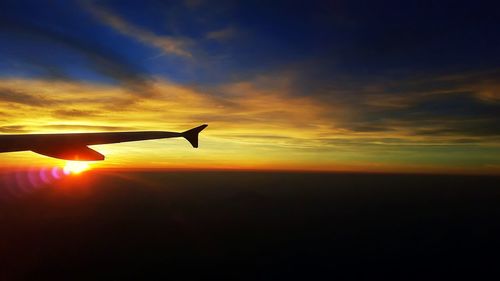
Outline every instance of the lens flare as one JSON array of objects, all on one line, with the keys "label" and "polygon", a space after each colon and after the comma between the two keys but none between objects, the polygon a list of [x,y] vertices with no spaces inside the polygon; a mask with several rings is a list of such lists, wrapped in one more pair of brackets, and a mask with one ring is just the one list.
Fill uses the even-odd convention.
[{"label": "lens flare", "polygon": [[69,161],[71,162],[67,162],[63,170],[64,174],[68,175],[72,174],[76,175],[81,173],[89,169],[89,164],[85,162],[73,161]]},{"label": "lens flare", "polygon": [[55,187],[59,186],[53,184],[67,176],[77,175],[90,168],[88,163],[84,162],[73,162],[67,163],[64,168],[58,166],[50,167],[43,167],[37,166],[12,168],[4,170],[0,170],[0,206],[3,201],[22,197],[42,188],[51,187]]}]

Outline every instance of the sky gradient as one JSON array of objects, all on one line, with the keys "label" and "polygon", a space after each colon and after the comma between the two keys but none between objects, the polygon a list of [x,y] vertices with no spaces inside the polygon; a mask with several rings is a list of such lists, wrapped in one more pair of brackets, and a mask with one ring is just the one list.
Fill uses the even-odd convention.
[{"label": "sky gradient", "polygon": [[[465,3],[458,1],[265,1],[43,1],[7,1],[0,2],[0,134],[152,130],[182,131],[206,123],[210,125],[200,136],[200,149],[192,149],[184,139],[171,139],[98,146],[93,148],[107,156],[107,160],[93,165],[114,168],[166,168],[316,170],[326,171],[500,173],[500,35],[500,10],[497,4],[480,1]],[[57,165],[62,162],[29,152],[1,154],[1,166]]]}]

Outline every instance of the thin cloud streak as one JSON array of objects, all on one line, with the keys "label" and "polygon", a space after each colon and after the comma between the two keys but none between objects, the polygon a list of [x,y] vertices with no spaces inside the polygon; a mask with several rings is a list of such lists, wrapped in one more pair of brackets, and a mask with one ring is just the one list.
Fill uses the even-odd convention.
[{"label": "thin cloud streak", "polygon": [[57,29],[54,30],[47,27],[43,27],[28,23],[5,19],[0,19],[0,30],[6,34],[11,42],[16,42],[24,47],[13,50],[14,60],[16,65],[21,65],[24,70],[32,70],[27,72],[36,77],[62,81],[69,81],[82,80],[69,74],[70,70],[59,64],[51,55],[46,59],[46,55],[37,48],[32,48],[32,46],[45,46],[55,50],[55,52],[60,51],[69,52],[76,57],[81,57],[85,58],[85,66],[79,65],[105,78],[113,80],[119,83],[126,88],[131,90],[130,92],[140,97],[146,97],[152,95],[148,90],[148,86],[150,79],[149,75],[142,69],[122,56],[110,49],[105,47],[100,44],[91,42],[71,35],[72,30],[64,30],[64,32]]},{"label": "thin cloud streak", "polygon": [[233,27],[227,27],[225,28],[211,31],[207,33],[205,37],[208,39],[219,41],[221,41],[221,42],[229,39],[235,36],[236,34],[236,29]]},{"label": "thin cloud streak", "polygon": [[119,16],[100,6],[88,2],[83,6],[100,21],[122,34],[148,45],[152,46],[161,50],[164,54],[177,56],[187,58],[191,58],[193,57],[192,53],[187,50],[192,43],[192,41],[186,38],[181,38],[164,35],[158,35],[148,30],[139,27],[133,24],[128,22]]}]

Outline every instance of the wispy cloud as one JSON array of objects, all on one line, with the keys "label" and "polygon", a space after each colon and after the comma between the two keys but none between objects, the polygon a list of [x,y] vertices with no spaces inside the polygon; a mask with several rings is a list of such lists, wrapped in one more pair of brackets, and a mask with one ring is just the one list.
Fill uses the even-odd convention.
[{"label": "wispy cloud", "polygon": [[69,131],[73,132],[100,131],[124,131],[133,130],[136,128],[123,126],[124,127],[116,126],[95,125],[77,124],[48,124],[50,125],[28,126],[20,125],[0,126],[0,133],[13,134],[22,134],[42,132],[51,132],[56,133]]},{"label": "wispy cloud", "polygon": [[100,115],[102,114],[98,111],[94,110],[89,110],[69,109],[58,109],[53,112],[53,115],[58,118],[79,118],[77,119],[84,118],[92,118]]},{"label": "wispy cloud", "polygon": [[20,125],[10,125],[6,126],[0,126],[0,132],[3,133],[11,134],[22,133],[26,133],[27,131],[24,126]]},{"label": "wispy cloud", "polygon": [[224,41],[229,39],[235,36],[236,34],[236,29],[233,27],[227,27],[225,28],[211,31],[207,33],[205,37],[208,39],[220,41]]},{"label": "wispy cloud", "polygon": [[25,105],[36,106],[48,106],[54,103],[55,101],[35,93],[25,93],[16,89],[10,88],[0,88],[0,103],[13,103]]},{"label": "wispy cloud", "polygon": [[[85,72],[96,74],[99,78],[119,84],[130,90],[135,96],[146,97],[152,94],[148,89],[148,85],[151,78],[147,72],[136,64],[111,49],[106,47],[102,44],[71,35],[74,31],[65,27],[55,28],[33,24],[29,22],[19,22],[11,19],[0,22],[0,31],[6,35],[10,43],[16,44],[16,48],[8,51],[12,51],[10,60],[23,71],[31,76],[54,80],[65,81],[82,80],[81,77],[72,75],[74,69],[63,64],[53,55],[59,52],[68,53],[75,58],[84,58],[85,64],[74,66]],[[37,97],[35,93],[31,93],[29,99],[32,104]],[[49,48],[54,51],[47,55],[45,48]],[[34,46],[43,46],[44,48],[32,48]],[[16,93],[16,97],[21,97],[20,93]],[[43,97],[45,103],[49,98]],[[7,69],[11,71],[16,69]]]},{"label": "wispy cloud", "polygon": [[125,126],[98,125],[75,124],[52,124],[50,125],[46,125],[38,127],[39,130],[43,130],[62,131],[66,131],[70,130],[74,132],[77,131],[125,131],[134,130],[137,128]]},{"label": "wispy cloud", "polygon": [[184,5],[188,7],[189,8],[193,8],[191,9],[198,8],[203,2],[203,0],[184,0]]},{"label": "wispy cloud", "polygon": [[102,22],[117,31],[142,43],[152,46],[161,50],[164,54],[177,56],[187,58],[192,58],[193,56],[189,49],[193,42],[189,39],[165,35],[159,35],[128,22],[118,15],[113,13],[101,6],[87,2],[88,3],[84,5],[89,12]]}]

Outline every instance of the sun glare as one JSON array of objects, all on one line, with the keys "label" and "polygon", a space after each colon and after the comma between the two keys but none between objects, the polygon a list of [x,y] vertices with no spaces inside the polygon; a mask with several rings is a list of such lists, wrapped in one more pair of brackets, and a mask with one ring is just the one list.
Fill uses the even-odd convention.
[{"label": "sun glare", "polygon": [[71,174],[79,174],[89,169],[89,164],[85,162],[73,161],[68,161],[65,166],[64,169],[64,173],[68,175]]}]

